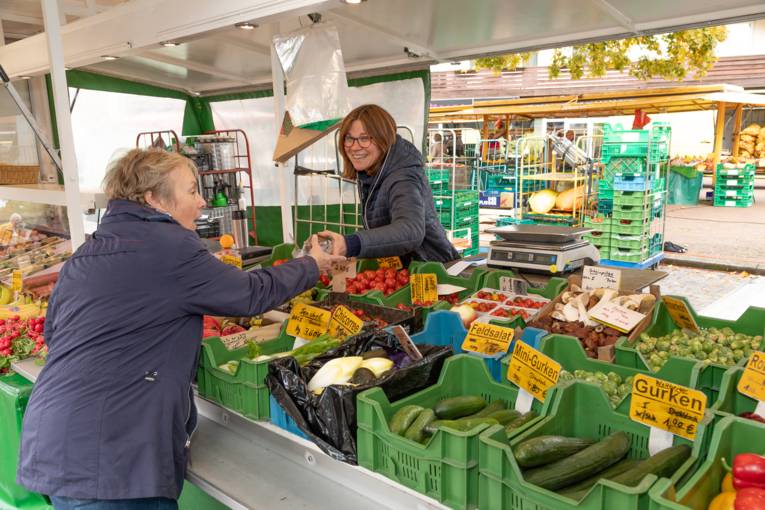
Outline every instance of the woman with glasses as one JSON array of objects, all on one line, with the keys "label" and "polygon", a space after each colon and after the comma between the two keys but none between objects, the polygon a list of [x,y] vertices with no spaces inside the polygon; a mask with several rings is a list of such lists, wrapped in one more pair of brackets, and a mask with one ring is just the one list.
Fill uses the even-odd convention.
[{"label": "woman with glasses", "polygon": [[449,241],[436,213],[432,196],[423,167],[423,157],[416,147],[396,134],[396,122],[387,111],[376,105],[362,105],[349,113],[344,119],[339,130],[339,139],[343,145],[344,177],[357,181],[361,203],[364,230],[345,236],[329,231],[322,232],[318,236],[333,239],[333,254],[353,257],[372,258],[398,256],[406,266],[411,260],[448,262],[460,257]]}]

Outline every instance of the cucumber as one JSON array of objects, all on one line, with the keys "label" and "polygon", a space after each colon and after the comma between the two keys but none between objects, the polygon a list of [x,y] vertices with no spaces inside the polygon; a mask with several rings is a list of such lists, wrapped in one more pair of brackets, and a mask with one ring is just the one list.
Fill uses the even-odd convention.
[{"label": "cucumber", "polygon": [[528,468],[540,466],[556,461],[574,454],[593,444],[594,440],[588,439],[548,435],[543,436],[538,436],[524,441],[513,448],[513,453],[519,466],[523,468]]},{"label": "cucumber", "polygon": [[503,409],[504,410],[496,411],[486,416],[487,417],[496,419],[500,425],[506,425],[512,421],[520,417],[521,415],[520,411]]},{"label": "cucumber", "polygon": [[431,409],[428,408],[421,410],[417,417],[411,425],[405,432],[404,437],[416,442],[422,442],[425,436],[425,427],[430,423],[435,420],[435,412]]},{"label": "cucumber", "polygon": [[507,409],[506,408],[506,403],[501,400],[494,400],[485,407],[476,413],[469,415],[464,418],[477,418],[489,416],[493,413]]},{"label": "cucumber", "polygon": [[630,442],[626,433],[619,431],[576,453],[552,464],[530,470],[524,473],[524,479],[530,483],[549,490],[555,490],[583,480],[603,470],[617,462],[627,455],[630,447]]},{"label": "cucumber", "polygon": [[433,434],[442,426],[459,431],[467,431],[481,424],[494,425],[498,424],[497,419],[486,417],[482,417],[478,418],[466,418],[458,420],[437,420],[430,423],[425,429],[425,433]]},{"label": "cucumber", "polygon": [[610,480],[619,475],[635,467],[640,461],[633,459],[625,459],[618,462],[605,470],[598,473],[593,476],[575,484],[565,487],[558,492],[559,495],[573,499],[577,501],[581,500],[600,480],[605,479]]},{"label": "cucumber", "polygon": [[440,400],[433,409],[436,415],[440,419],[455,419],[471,415],[483,409],[487,405],[485,400],[479,396],[461,396]]},{"label": "cucumber", "polygon": [[628,486],[637,486],[647,474],[653,474],[659,477],[669,477],[691,456],[691,446],[684,444],[675,446],[665,449],[650,457],[642,461],[632,469],[612,479],[612,481]]},{"label": "cucumber", "polygon": [[505,428],[505,432],[509,434],[518,428],[522,426],[538,416],[535,411],[530,411],[521,415],[517,418],[508,423]]},{"label": "cucumber", "polygon": [[408,405],[403,407],[397,412],[393,416],[389,423],[389,428],[394,434],[403,435],[411,425],[423,409],[420,405]]}]

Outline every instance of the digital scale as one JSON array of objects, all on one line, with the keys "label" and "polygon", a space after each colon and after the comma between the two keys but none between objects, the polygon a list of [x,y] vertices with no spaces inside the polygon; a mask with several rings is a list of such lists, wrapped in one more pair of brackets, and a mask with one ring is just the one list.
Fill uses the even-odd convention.
[{"label": "digital scale", "polygon": [[589,228],[534,225],[510,225],[510,226],[491,228],[486,231],[502,238],[502,240],[491,242],[487,264],[491,267],[521,269],[532,272],[550,273],[554,274],[573,271],[585,265],[597,265],[600,260],[599,250],[587,241],[583,239],[583,235],[594,230]]}]

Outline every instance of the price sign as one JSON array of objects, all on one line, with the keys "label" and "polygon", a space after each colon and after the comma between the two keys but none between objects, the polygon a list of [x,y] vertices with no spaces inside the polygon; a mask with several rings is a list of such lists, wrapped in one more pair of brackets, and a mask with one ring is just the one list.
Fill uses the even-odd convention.
[{"label": "price sign", "polygon": [[12,275],[12,292],[20,292],[23,287],[23,278],[21,270],[13,270]]},{"label": "price sign", "polygon": [[741,393],[761,402],[765,400],[765,353],[760,351],[755,351],[751,356],[739,381],[737,389]]},{"label": "price sign", "polygon": [[589,313],[590,317],[595,320],[620,331],[624,333],[628,333],[644,319],[645,315],[616,304],[612,302],[601,304],[597,304]]},{"label": "price sign", "polygon": [[328,330],[331,315],[330,311],[322,309],[301,303],[294,306],[287,325],[286,331],[290,336],[301,337],[310,340],[316,339]]},{"label": "price sign", "polygon": [[332,336],[344,338],[358,334],[363,328],[364,322],[346,307],[341,305],[333,311],[329,324],[329,332]]},{"label": "price sign", "polygon": [[331,284],[333,292],[346,292],[346,282],[348,278],[356,278],[356,258],[351,258],[338,262],[333,262],[330,273],[331,273]]},{"label": "price sign", "polygon": [[600,267],[586,266],[583,268],[582,281],[582,288],[586,291],[591,291],[599,288],[619,290],[621,282],[621,271],[617,269]]},{"label": "price sign", "polygon": [[494,325],[485,323],[473,322],[467,335],[462,345],[463,350],[475,352],[487,355],[494,355],[501,352],[506,353],[514,336],[514,329]]},{"label": "price sign", "polygon": [[230,265],[237,267],[242,270],[242,260],[241,256],[234,255],[230,254],[223,254],[220,258],[221,262]]},{"label": "price sign", "polygon": [[548,389],[556,385],[560,374],[561,368],[560,364],[522,341],[517,340],[513,351],[507,373],[507,379],[526,391],[539,401],[544,402]]},{"label": "price sign", "polygon": [[698,425],[703,420],[707,399],[705,394],[699,391],[641,374],[634,376],[630,412],[630,418],[635,421],[693,440],[696,436]]},{"label": "price sign", "polygon": [[688,329],[699,333],[699,328],[694,318],[690,312],[685,302],[679,299],[667,296],[661,298],[676,325],[682,329]]},{"label": "price sign", "polygon": [[378,258],[377,260],[379,268],[392,269],[402,269],[403,265],[399,257],[386,257],[382,258]]},{"label": "price sign", "polygon": [[528,295],[528,282],[524,280],[504,276],[499,279],[500,286],[500,290],[506,292],[510,292],[517,295]]},{"label": "price sign", "polygon": [[436,274],[415,274],[410,275],[411,293],[412,302],[418,302],[422,303],[429,302],[434,302],[438,301],[437,278]]}]

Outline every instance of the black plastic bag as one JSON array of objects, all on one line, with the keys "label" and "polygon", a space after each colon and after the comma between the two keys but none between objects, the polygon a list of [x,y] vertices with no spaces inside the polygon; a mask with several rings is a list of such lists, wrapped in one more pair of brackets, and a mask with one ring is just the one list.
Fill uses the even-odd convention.
[{"label": "black plastic bag", "polygon": [[275,399],[303,432],[331,457],[352,464],[357,464],[356,441],[357,424],[356,415],[356,394],[374,386],[379,386],[391,401],[399,400],[437,382],[444,362],[452,353],[450,346],[417,345],[424,358],[417,361],[406,360],[401,367],[376,380],[374,385],[361,385],[354,387],[342,385],[333,385],[325,388],[321,395],[317,396],[307,389],[307,383],[320,368],[331,359],[348,356],[357,356],[374,349],[384,349],[389,356],[401,356],[403,352],[397,338],[386,331],[375,330],[353,337],[337,348],[317,357],[301,369],[293,357],[278,358],[270,362],[266,383]]}]

